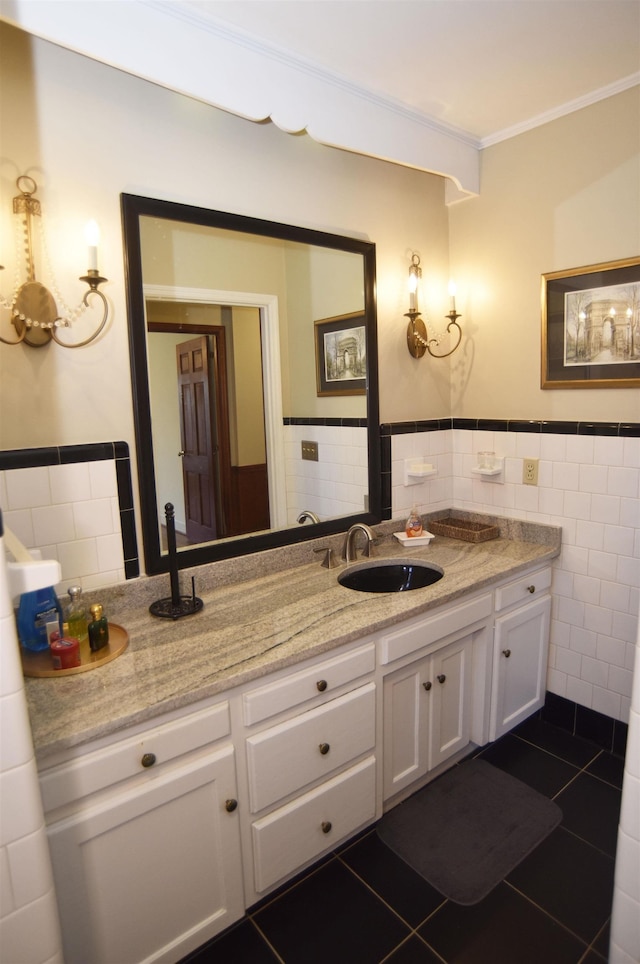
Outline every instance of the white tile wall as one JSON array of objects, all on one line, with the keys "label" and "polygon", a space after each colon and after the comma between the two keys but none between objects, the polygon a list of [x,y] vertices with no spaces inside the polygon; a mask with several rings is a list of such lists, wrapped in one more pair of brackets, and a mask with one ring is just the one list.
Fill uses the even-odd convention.
[{"label": "white tile wall", "polygon": [[2,804],[0,815],[0,959],[8,964],[63,964],[56,899],[25,694],[12,606],[9,596],[3,542],[0,537],[0,797]]},{"label": "white tile wall", "polygon": [[62,598],[71,584],[78,584],[88,590],[110,586],[124,580],[125,576],[115,461],[106,460],[0,471],[0,503],[5,523],[28,549],[41,549],[42,557],[59,560],[62,568],[62,581],[56,588]]},{"label": "white tile wall", "polygon": [[639,626],[635,649],[635,670],[630,717],[618,838],[609,960],[611,964],[636,964],[640,959],[640,630]]},{"label": "white tile wall", "polygon": [[[368,453],[366,428],[354,427],[307,425],[289,425],[284,427],[286,467],[287,524],[295,524],[299,513],[305,509],[315,512],[321,519],[357,513],[365,512],[365,496],[368,491]],[[318,462],[301,459],[301,444],[303,440],[318,442]]]},{"label": "white tile wall", "polygon": [[[633,666],[640,597],[640,439],[529,433],[452,430],[392,436],[393,517],[402,517],[416,500],[424,512],[451,506],[562,526],[563,544],[561,555],[554,565],[553,600],[548,690],[623,722],[629,719]],[[403,459],[414,456],[425,456],[438,467],[438,475],[415,486],[404,487]],[[505,458],[504,474],[497,477],[480,477],[472,473],[477,451],[492,450]],[[522,484],[522,458],[540,458],[538,486]]]}]

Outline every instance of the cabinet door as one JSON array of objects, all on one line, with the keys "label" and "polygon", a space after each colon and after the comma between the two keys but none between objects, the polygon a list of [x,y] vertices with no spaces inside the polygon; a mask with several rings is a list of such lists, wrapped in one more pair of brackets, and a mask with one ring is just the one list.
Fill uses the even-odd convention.
[{"label": "cabinet door", "polygon": [[430,656],[417,661],[386,678],[384,682],[384,750],[383,757],[384,779],[384,799],[388,800],[465,747],[470,742],[472,689],[471,684],[471,669],[473,634],[467,634]]},{"label": "cabinet door", "polygon": [[176,961],[243,915],[244,910],[237,810],[227,813],[225,801],[235,797],[236,788],[233,746],[229,746],[187,765],[164,771],[149,771],[147,786],[124,789],[48,828],[62,926],[66,964],[132,964]]},{"label": "cabinet door", "polygon": [[387,677],[384,682],[383,753],[383,793],[385,801],[412,784],[428,771],[428,733],[427,729],[429,689],[431,657],[426,657]]},{"label": "cabinet door", "polygon": [[471,676],[472,636],[468,635],[435,654],[432,659],[431,672],[432,688],[428,691],[431,703],[429,751],[429,770],[434,768],[468,745],[470,741],[471,709]]},{"label": "cabinet door", "polygon": [[544,703],[549,635],[551,600],[550,596],[545,596],[496,619],[494,645],[494,683],[492,699],[491,726],[490,739],[494,741],[526,718]]}]

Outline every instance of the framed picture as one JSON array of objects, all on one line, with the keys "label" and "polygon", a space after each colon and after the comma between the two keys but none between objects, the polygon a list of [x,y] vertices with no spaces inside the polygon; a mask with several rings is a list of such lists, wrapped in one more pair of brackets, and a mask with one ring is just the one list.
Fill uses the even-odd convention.
[{"label": "framed picture", "polygon": [[366,393],[366,335],[364,313],[342,315],[315,321],[315,336],[317,396],[334,396],[361,395]]},{"label": "framed picture", "polygon": [[542,361],[541,384],[542,389],[563,388],[615,388],[636,387],[640,386],[640,257],[542,275]]}]

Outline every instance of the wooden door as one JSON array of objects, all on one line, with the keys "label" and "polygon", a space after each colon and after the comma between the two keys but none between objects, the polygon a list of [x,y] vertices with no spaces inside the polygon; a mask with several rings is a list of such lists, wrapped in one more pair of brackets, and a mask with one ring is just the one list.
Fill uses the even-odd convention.
[{"label": "wooden door", "polygon": [[185,505],[186,534],[189,543],[197,543],[218,538],[218,523],[216,513],[214,448],[212,430],[208,342],[206,335],[176,345],[177,374],[180,415],[181,449]]}]

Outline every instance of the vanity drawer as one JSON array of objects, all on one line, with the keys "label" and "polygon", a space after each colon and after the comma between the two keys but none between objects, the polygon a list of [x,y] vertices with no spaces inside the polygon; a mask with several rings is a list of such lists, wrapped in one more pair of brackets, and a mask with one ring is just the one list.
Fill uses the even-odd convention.
[{"label": "vanity drawer", "polygon": [[343,696],[247,739],[247,758],[251,812],[257,812],[310,783],[321,778],[374,747],[375,743],[375,684],[369,683]]},{"label": "vanity drawer", "polygon": [[[216,705],[141,732],[135,736],[71,760],[41,773],[40,783],[45,813],[141,773],[228,736],[230,732],[229,704],[225,701]],[[143,763],[144,754],[154,755],[154,761],[148,756]]]},{"label": "vanity drawer", "polygon": [[428,616],[422,621],[414,622],[411,626],[386,635],[381,638],[381,663],[384,665],[439,641],[452,634],[492,615],[492,596],[488,594],[468,602],[451,606],[444,612],[439,615]]},{"label": "vanity drawer", "polygon": [[528,574],[500,588],[495,590],[495,611],[499,612],[515,604],[523,604],[550,589],[552,572],[549,567]]},{"label": "vanity drawer", "polygon": [[263,818],[254,822],[252,826],[255,884],[257,892],[262,892],[342,840],[375,818],[375,758],[370,756],[353,767]]},{"label": "vanity drawer", "polygon": [[369,643],[345,654],[331,658],[299,672],[288,675],[280,680],[252,690],[243,695],[243,713],[245,725],[250,726],[277,714],[302,704],[323,694],[330,696],[337,687],[353,681],[375,670],[375,644]]}]

